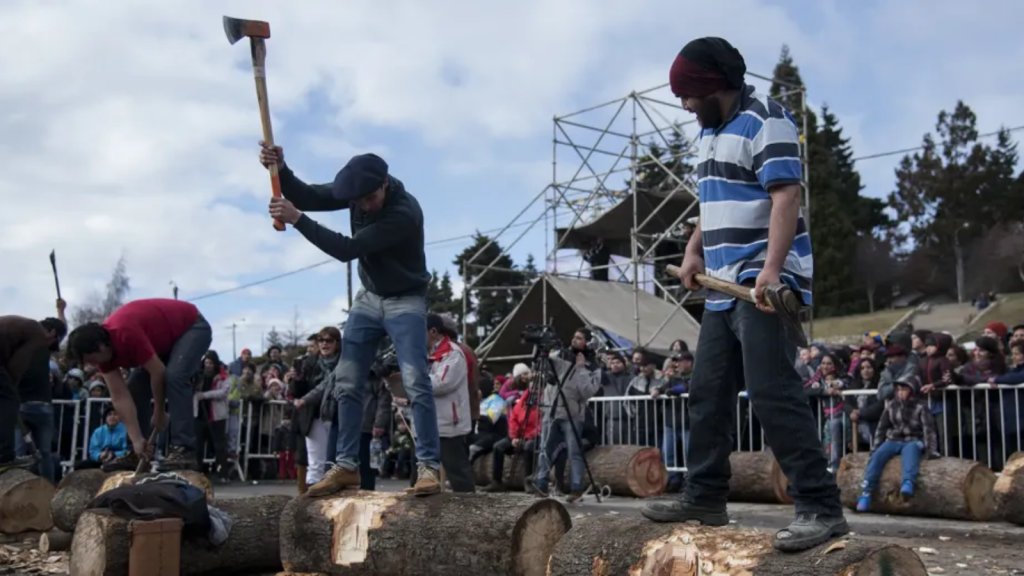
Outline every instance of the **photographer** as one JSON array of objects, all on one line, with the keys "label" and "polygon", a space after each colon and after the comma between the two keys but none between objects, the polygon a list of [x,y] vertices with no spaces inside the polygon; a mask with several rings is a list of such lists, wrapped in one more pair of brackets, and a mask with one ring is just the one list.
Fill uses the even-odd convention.
[{"label": "photographer", "polygon": [[[574,334],[568,352],[571,361],[556,357],[551,358],[556,374],[548,380],[548,385],[544,388],[542,401],[543,429],[542,449],[537,471],[533,481],[528,481],[526,487],[529,492],[546,497],[548,493],[548,481],[551,465],[555,461],[556,449],[564,442],[568,447],[571,464],[570,475],[570,503],[582,497],[584,466],[582,450],[575,432],[582,431],[587,403],[601,388],[603,373],[596,361],[596,354],[589,346],[593,336],[588,328],[579,328]],[[564,381],[560,396],[557,383]],[[549,413],[552,406],[558,406],[553,416]]]},{"label": "photographer", "polygon": [[[278,165],[283,198],[273,198],[268,209],[272,217],[294,226],[310,243],[342,262],[357,260],[361,287],[349,310],[333,394],[340,424],[337,439],[337,460],[325,477],[307,491],[310,496],[323,496],[360,485],[359,463],[362,420],[368,375],[380,342],[386,334],[394,341],[406,391],[414,414],[418,471],[414,494],[423,496],[439,493],[440,442],[426,359],[426,294],[431,275],[426,268],[424,248],[424,221],[421,206],[398,179],[389,174],[388,164],[376,154],[355,155],[337,174],[332,184],[310,185],[302,182],[284,162],[283,149],[261,143],[260,162],[266,167]],[[348,209],[350,215],[351,237],[335,232],[312,220],[304,211],[327,211]]]}]

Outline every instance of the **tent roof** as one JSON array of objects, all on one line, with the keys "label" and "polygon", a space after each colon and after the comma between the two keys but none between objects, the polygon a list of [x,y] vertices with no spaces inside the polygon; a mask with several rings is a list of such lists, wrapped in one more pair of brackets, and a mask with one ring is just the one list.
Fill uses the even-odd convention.
[{"label": "tent roof", "polygon": [[[520,361],[531,354],[532,346],[521,342],[521,333],[527,325],[549,323],[554,326],[561,341],[567,344],[576,328],[586,325],[603,330],[616,340],[627,341],[631,347],[637,346],[633,287],[630,283],[606,282],[544,275],[530,289],[520,304],[477,353],[491,365]],[[687,312],[664,300],[642,291],[638,293],[640,344],[658,354],[667,354],[673,341],[682,337],[695,351],[699,329]],[[542,320],[542,307],[545,285],[547,289],[547,321]]]},{"label": "tent roof", "polygon": [[[628,195],[595,219],[585,224],[572,228],[561,247],[565,249],[584,249],[591,238],[602,238],[612,254],[629,256],[631,252],[630,239],[634,223],[633,214],[633,196]],[[687,192],[679,189],[639,232],[646,234],[659,234],[665,232],[680,215],[691,207],[697,201]],[[665,192],[655,191],[637,192],[636,222],[638,226],[646,220],[669,194]],[[565,233],[567,228],[556,228],[556,243]],[[693,207],[688,216],[698,216],[697,208]]]}]

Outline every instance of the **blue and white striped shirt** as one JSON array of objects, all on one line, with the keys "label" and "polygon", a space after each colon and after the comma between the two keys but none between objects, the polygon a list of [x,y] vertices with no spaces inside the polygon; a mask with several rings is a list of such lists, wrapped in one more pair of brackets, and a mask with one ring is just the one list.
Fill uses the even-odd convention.
[{"label": "blue and white striped shirt", "polygon": [[[718,129],[704,128],[698,138],[698,185],[702,238],[706,272],[709,276],[737,283],[755,280],[763,267],[767,252],[768,231],[772,204],[768,190],[777,185],[801,182],[802,172],[798,134],[794,118],[780,104],[759,93],[750,85],[742,91],[735,115]],[[794,240],[779,277],[800,294],[808,306],[812,300],[813,261],[809,236],[801,211]],[[735,298],[710,290],[705,301],[706,310],[721,311],[734,307]]]}]

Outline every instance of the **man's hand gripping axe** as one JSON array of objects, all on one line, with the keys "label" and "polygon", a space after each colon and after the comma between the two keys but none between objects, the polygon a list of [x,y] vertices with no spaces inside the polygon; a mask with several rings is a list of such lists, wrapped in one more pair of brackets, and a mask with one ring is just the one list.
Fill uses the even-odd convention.
[{"label": "man's hand gripping axe", "polygon": [[[768,286],[764,290],[764,297],[772,310],[778,315],[784,326],[787,335],[791,337],[797,346],[804,347],[808,345],[799,316],[802,306],[802,302],[789,286],[780,283]],[[705,288],[726,294],[748,302],[756,304],[755,291],[751,288],[698,273],[695,277],[695,281]],[[666,266],[667,273],[678,276],[680,269],[672,264]]]},{"label": "man's hand gripping axe", "polygon": [[[273,147],[274,145],[267,93],[265,69],[266,48],[264,40],[270,37],[269,23],[264,21],[240,19],[224,16],[223,21],[224,29],[229,43],[233,45],[244,37],[248,37],[250,41],[253,68],[263,132],[263,139],[268,146]],[[282,196],[277,164],[275,163],[269,167],[271,178],[273,197],[278,198]],[[274,220],[274,228],[279,231],[285,230],[285,225],[282,221]]]}]

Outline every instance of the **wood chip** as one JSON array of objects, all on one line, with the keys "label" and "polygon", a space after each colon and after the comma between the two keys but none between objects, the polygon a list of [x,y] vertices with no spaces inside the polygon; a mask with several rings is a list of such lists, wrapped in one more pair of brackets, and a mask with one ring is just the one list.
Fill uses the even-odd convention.
[{"label": "wood chip", "polygon": [[935,549],[926,547],[922,547],[918,548],[919,553],[933,555],[937,554],[937,551]]},{"label": "wood chip", "polygon": [[848,542],[844,541],[837,541],[832,544],[822,552],[822,555],[827,555],[827,554],[837,550],[841,550],[846,548]]},{"label": "wood chip", "polygon": [[938,537],[940,541],[946,542],[951,540],[951,537],[945,536],[940,536]]}]

